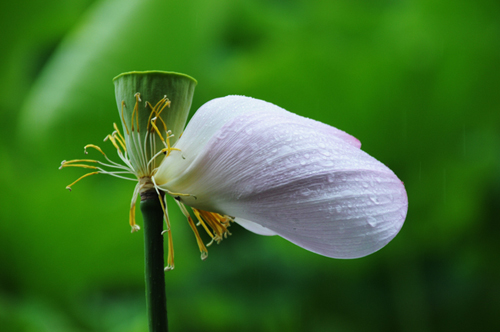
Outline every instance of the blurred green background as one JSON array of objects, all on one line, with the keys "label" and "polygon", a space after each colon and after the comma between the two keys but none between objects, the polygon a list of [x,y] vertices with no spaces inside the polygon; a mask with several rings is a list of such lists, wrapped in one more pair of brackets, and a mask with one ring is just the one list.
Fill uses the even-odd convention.
[{"label": "blurred green background", "polygon": [[57,170],[61,160],[83,157],[83,146],[88,143],[100,144],[112,156],[115,149],[101,141],[118,119],[111,78],[124,71],[157,69],[183,72],[198,79],[191,114],[208,100],[234,93],[267,100],[296,113],[331,124],[361,139],[363,149],[390,167],[405,183],[409,198],[409,215],[399,235],[382,251],[358,260],[334,260],[310,253],[279,238],[255,236],[236,225],[231,227],[232,236],[209,249],[209,258],[202,263],[191,229],[174,205],[170,209],[176,255],[176,269],[166,274],[169,317],[171,331],[492,331],[500,329],[500,3],[496,0],[389,1],[327,0],[213,0],[162,1],[158,0],[21,0],[0,3],[0,207],[0,331],[147,331],[144,294],[142,233],[129,234],[128,211],[134,183],[100,175],[81,181],[70,194],[64,187],[83,173],[80,169]]}]

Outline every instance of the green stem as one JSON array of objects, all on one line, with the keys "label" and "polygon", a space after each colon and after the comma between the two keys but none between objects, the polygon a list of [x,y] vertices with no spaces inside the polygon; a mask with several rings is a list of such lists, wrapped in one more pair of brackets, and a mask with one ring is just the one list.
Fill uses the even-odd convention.
[{"label": "green stem", "polygon": [[141,201],[140,206],[143,217],[143,221],[145,249],[145,273],[146,297],[149,327],[149,332],[164,332],[168,331],[165,285],[164,258],[163,237],[161,233],[163,230],[163,211],[157,193],[153,189],[141,193]]}]

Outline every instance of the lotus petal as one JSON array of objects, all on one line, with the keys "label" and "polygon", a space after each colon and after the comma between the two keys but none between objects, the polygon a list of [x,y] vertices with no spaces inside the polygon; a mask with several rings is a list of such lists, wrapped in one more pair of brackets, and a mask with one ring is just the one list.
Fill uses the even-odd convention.
[{"label": "lotus petal", "polygon": [[406,217],[408,202],[404,185],[390,169],[360,149],[360,141],[342,131],[325,124],[296,115],[268,102],[241,96],[230,96],[210,101],[201,107],[193,117],[175,146],[179,151],[174,151],[162,162],[153,179],[160,188],[170,193],[183,193],[178,197],[183,203],[195,208],[232,216],[246,228],[258,234],[267,235],[276,234],[312,252],[335,258],[357,258],[373,253],[386,245],[400,230]]}]

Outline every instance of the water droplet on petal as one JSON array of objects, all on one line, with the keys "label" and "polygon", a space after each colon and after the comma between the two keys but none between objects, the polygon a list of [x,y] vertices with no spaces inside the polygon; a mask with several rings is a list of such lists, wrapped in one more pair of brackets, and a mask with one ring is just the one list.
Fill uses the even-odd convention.
[{"label": "water droplet on petal", "polygon": [[334,183],[335,181],[335,175],[333,174],[328,174],[327,177],[327,181],[330,183]]},{"label": "water droplet on petal", "polygon": [[322,158],[319,160],[318,161],[321,166],[333,166],[334,164],[334,162],[330,159],[326,158]]},{"label": "water droplet on petal", "polygon": [[306,197],[311,195],[312,194],[312,190],[308,189],[310,188],[304,188],[306,189],[302,189],[300,192],[303,196],[307,196]]},{"label": "water droplet on petal", "polygon": [[378,222],[376,218],[372,216],[368,216],[367,220],[368,224],[372,227],[376,227]]}]

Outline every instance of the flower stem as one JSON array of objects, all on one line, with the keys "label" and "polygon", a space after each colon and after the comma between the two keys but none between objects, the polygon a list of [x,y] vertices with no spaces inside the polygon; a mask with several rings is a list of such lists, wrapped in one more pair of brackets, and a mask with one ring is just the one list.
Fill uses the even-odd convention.
[{"label": "flower stem", "polygon": [[143,217],[144,229],[145,255],[145,273],[146,295],[146,301],[148,316],[149,332],[164,332],[168,331],[168,324],[166,303],[164,261],[163,235],[161,233],[163,229],[163,212],[156,190],[152,189],[141,193],[141,201],[140,206]]}]

